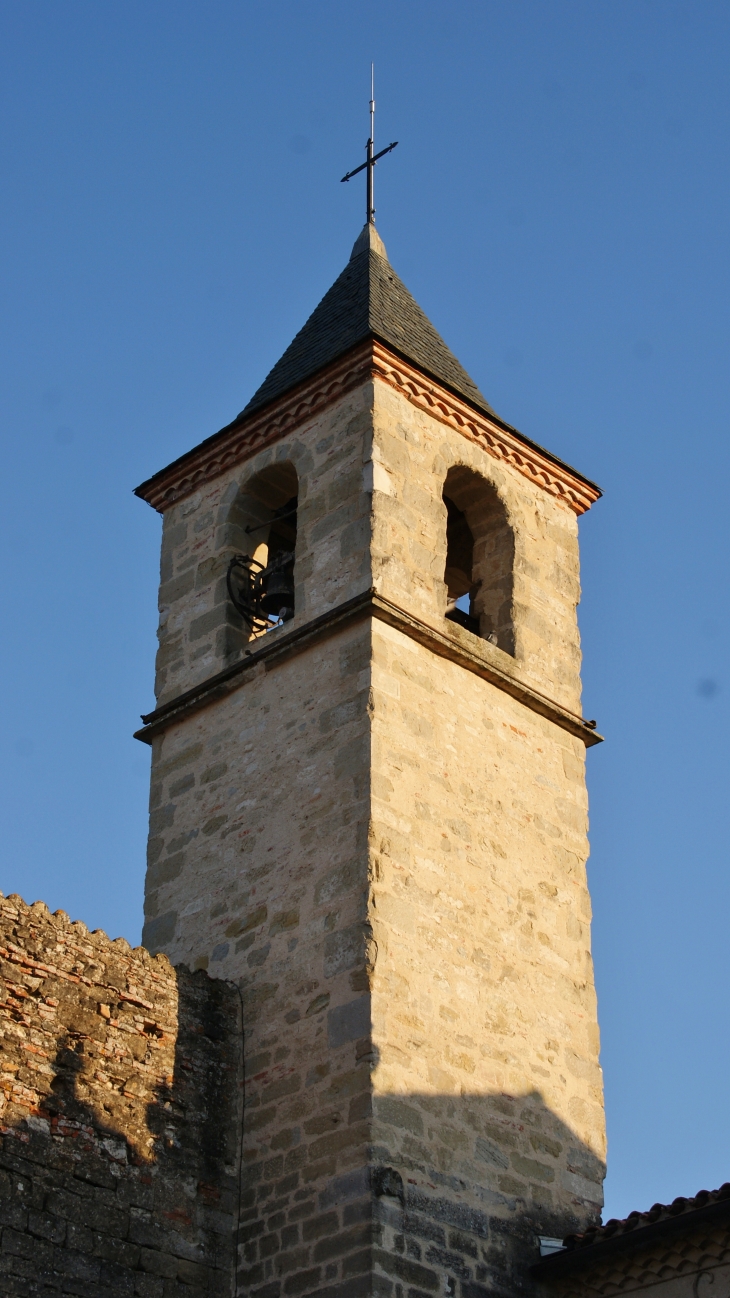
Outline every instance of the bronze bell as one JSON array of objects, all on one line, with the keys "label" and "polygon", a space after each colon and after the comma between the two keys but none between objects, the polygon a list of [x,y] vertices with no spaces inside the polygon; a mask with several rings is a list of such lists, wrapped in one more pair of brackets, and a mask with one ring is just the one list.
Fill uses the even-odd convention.
[{"label": "bronze bell", "polygon": [[293,573],[290,567],[290,570],[276,571],[268,576],[266,587],[266,591],[261,600],[260,606],[268,615],[281,616],[283,620],[287,620],[293,615],[294,603],[294,590]]}]

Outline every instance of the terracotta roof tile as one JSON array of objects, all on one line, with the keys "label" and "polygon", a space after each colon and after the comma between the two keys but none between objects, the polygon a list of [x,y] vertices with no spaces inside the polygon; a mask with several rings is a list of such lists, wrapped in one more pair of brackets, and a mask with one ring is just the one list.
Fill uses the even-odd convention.
[{"label": "terracotta roof tile", "polygon": [[[721,1223],[726,1229],[730,1208],[730,1183],[726,1183],[717,1190],[700,1192],[691,1198],[678,1197],[670,1204],[655,1203],[647,1212],[634,1211],[623,1220],[613,1219],[579,1234],[571,1234],[563,1240],[564,1247],[543,1257],[530,1268],[531,1274],[543,1282],[560,1281],[567,1275],[612,1275],[618,1258],[638,1254],[643,1256],[658,1248],[665,1250],[672,1242],[695,1232],[714,1228]],[[668,1255],[663,1255],[665,1265]]]},{"label": "terracotta roof tile", "polygon": [[566,1237],[564,1241],[565,1248],[570,1251],[585,1248],[617,1236],[626,1235],[642,1227],[690,1213],[730,1198],[730,1182],[726,1182],[719,1189],[712,1191],[701,1190],[692,1198],[678,1197],[669,1205],[656,1203],[646,1212],[633,1211],[624,1219],[612,1219],[581,1234],[573,1234]]}]

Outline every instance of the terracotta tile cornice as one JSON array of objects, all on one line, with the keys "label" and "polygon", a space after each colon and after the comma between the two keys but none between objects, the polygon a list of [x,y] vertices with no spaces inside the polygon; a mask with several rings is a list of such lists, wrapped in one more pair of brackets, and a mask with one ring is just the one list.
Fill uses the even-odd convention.
[{"label": "terracotta tile cornice", "polygon": [[407,397],[412,403],[475,442],[495,458],[508,464],[545,490],[565,503],[579,515],[587,511],[602,494],[598,487],[499,421],[477,411],[463,400],[375,341],[373,345],[373,362],[374,374]]},{"label": "terracotta tile cornice", "polygon": [[479,411],[439,383],[431,379],[379,341],[371,338],[259,413],[226,427],[139,486],[135,493],[160,512],[235,465],[244,462],[269,445],[274,444],[368,379],[378,379],[400,393],[411,403],[457,431],[567,505],[580,516],[602,495],[598,487],[503,423]]},{"label": "terracotta tile cornice", "polygon": [[162,513],[173,504],[235,465],[244,462],[263,449],[279,441],[347,393],[373,377],[372,342],[368,340],[262,411],[240,422],[235,421],[159,472],[135,490],[136,494]]}]

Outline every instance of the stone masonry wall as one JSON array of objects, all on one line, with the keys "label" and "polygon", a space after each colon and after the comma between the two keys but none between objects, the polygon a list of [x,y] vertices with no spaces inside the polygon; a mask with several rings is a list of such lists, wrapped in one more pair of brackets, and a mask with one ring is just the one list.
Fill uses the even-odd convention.
[{"label": "stone masonry wall", "polygon": [[[513,607],[515,657],[482,641],[484,652],[499,666],[572,711],[580,713],[580,647],[576,611],[580,595],[577,518],[571,509],[509,466],[496,460],[479,446],[420,409],[382,382],[374,385],[372,458],[375,470],[372,517],[372,563],[375,588],[398,605],[443,628],[447,597],[443,579],[446,559],[446,511],[441,494],[450,468],[464,464],[493,484],[506,509],[515,539]],[[457,639],[462,629],[448,623]]]},{"label": "stone masonry wall", "polygon": [[370,459],[372,384],[367,384],[348,395],[296,433],[177,503],[165,512],[162,538],[156,695],[161,703],[214,674],[231,660],[231,645],[238,646],[238,637],[230,637],[230,629],[241,625],[227,595],[226,572],[231,553],[241,550],[240,530],[230,525],[237,518],[240,487],[273,464],[287,462],[294,466],[299,480],[295,581],[296,615],[287,625],[288,631],[370,586],[369,543],[369,497],[363,489],[363,463]]},{"label": "stone masonry wall", "polygon": [[[322,1294],[329,1298],[517,1295],[529,1292],[528,1267],[537,1257],[536,1234],[580,1229],[596,1218],[601,1196],[603,1122],[594,991],[589,954],[584,746],[492,685],[386,626],[364,619],[246,673],[228,696],[171,724],[154,739],[145,940],[151,949],[240,985],[244,1002],[246,1090],[239,1287],[253,1298]],[[166,515],[163,577],[182,584],[163,588],[161,700],[167,699],[222,667],[226,607],[220,566],[214,583],[184,575],[225,561],[225,522],[245,482],[275,460],[295,462],[299,478],[296,617],[271,640],[370,587],[462,643],[471,633],[444,620],[445,511],[441,495],[447,468],[462,462],[482,473],[502,495],[515,533],[515,657],[479,640],[486,659],[571,709],[579,710],[577,521],[569,509],[378,382],[350,394],[286,439],[181,501]]]},{"label": "stone masonry wall", "polygon": [[[240,1284],[247,1294],[328,1289],[369,1275],[367,1157],[370,1072],[366,910],[370,758],[369,733],[370,635],[362,622],[270,669],[257,667],[221,707],[207,708],[168,728],[153,744],[150,829],[144,939],[151,948],[240,984],[244,1001],[246,1088]],[[372,427],[372,385],[364,385],[286,439],[177,505],[164,520],[163,575],[171,568],[176,578],[214,558],[220,584],[187,590],[162,587],[162,643],[180,646],[161,686],[163,699],[223,666],[218,636],[228,614],[221,582],[231,514],[246,483],[273,463],[294,462],[299,476],[295,618],[286,633],[369,587],[370,496],[363,488]],[[212,625],[199,637],[201,601],[206,601]]]},{"label": "stone masonry wall", "polygon": [[80,1294],[85,1298],[185,1298],[231,1294],[234,1283],[234,1233],[238,1211],[241,1056],[239,996],[228,984],[172,967],[167,959],[95,932],[38,902],[30,906],[13,896],[0,900],[0,1228],[0,1293],[6,1298]]},{"label": "stone masonry wall", "polygon": [[354,1298],[353,1275],[365,1285],[370,1271],[368,1165],[371,1054],[367,962],[370,632],[364,622],[295,656],[282,667],[251,673],[224,706],[204,709],[154,741],[155,800],[169,811],[156,836],[147,902],[159,911],[147,924],[148,941],[164,940],[170,956],[240,983],[243,998],[246,1050],[246,1084],[240,1285],[245,1294],[339,1293]]},{"label": "stone masonry wall", "polygon": [[[605,1146],[586,877],[584,747],[579,741],[490,685],[386,626],[375,623],[373,641],[371,879],[370,918],[377,954],[371,991],[374,1054],[372,1147],[379,1162],[396,1170],[404,1183],[405,1225],[395,1212],[392,1250],[400,1238],[409,1256],[438,1276],[438,1293],[463,1281],[465,1295],[531,1293],[529,1270],[539,1234],[561,1237],[595,1222],[601,1214]],[[410,1216],[421,1224],[415,1232],[406,1224]]]},{"label": "stone masonry wall", "polygon": [[[397,1282],[394,1254],[432,1271],[420,1288],[466,1295],[530,1293],[537,1234],[559,1236],[597,1221],[603,1197],[605,1135],[596,1004],[590,948],[590,905],[585,868],[588,851],[584,744],[505,693],[387,625],[373,623],[371,699],[372,780],[369,918],[377,954],[371,988],[374,1056],[372,1146],[375,1158],[398,1174],[405,1190],[380,1267]],[[372,504],[374,585],[390,600],[444,629],[446,544],[443,483],[451,466],[464,464],[492,483],[504,503],[515,537],[514,594],[515,658],[482,640],[483,655],[570,709],[580,711],[580,653],[576,608],[580,592],[576,517],[570,509],[386,386],[375,386],[373,460],[379,467]],[[475,642],[471,633],[455,625],[450,634],[465,645]],[[409,1216],[418,1220],[422,1230],[408,1233]]]}]

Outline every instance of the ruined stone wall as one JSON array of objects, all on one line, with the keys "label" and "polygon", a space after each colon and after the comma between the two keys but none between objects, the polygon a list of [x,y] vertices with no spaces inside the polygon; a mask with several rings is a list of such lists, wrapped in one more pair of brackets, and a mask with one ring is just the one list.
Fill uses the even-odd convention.
[{"label": "ruined stone wall", "polygon": [[0,901],[0,1293],[6,1298],[75,1294],[88,1298],[185,1298],[231,1294],[234,1284],[234,1233],[238,1215],[241,1055],[239,998],[235,987],[171,966],[167,958],[95,932],[38,902],[30,907],[15,895]]}]

